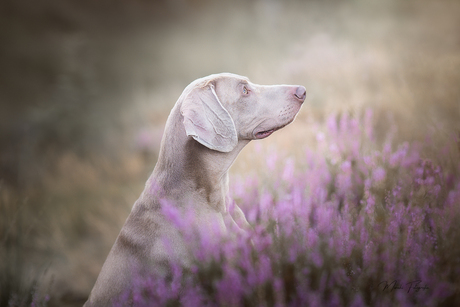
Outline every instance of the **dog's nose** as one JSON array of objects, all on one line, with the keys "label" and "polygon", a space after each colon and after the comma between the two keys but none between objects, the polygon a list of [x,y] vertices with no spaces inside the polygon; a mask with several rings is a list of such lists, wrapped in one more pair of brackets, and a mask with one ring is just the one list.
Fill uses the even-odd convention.
[{"label": "dog's nose", "polygon": [[303,102],[305,100],[306,96],[306,91],[305,87],[301,86],[298,86],[294,95],[299,101]]}]

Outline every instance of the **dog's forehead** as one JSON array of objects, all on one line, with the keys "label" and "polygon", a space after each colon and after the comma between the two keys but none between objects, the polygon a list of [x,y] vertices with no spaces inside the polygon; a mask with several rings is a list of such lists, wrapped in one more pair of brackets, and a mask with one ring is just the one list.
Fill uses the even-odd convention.
[{"label": "dog's forehead", "polygon": [[247,77],[231,73],[221,73],[217,74],[214,74],[204,77],[195,80],[187,86],[184,92],[188,92],[194,88],[203,88],[209,85],[209,84],[213,84],[216,88],[222,88],[222,85],[227,85],[231,87],[236,86],[243,83],[254,85]]},{"label": "dog's forehead", "polygon": [[220,73],[222,74],[218,74],[209,76],[209,80],[222,81],[226,82],[239,83],[246,82],[244,83],[249,83],[250,81],[247,77],[235,74],[229,73]]}]

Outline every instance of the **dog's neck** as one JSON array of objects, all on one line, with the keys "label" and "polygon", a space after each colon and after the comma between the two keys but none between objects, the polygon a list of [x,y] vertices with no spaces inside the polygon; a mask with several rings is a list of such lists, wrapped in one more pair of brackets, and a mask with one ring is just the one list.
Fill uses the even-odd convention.
[{"label": "dog's neck", "polygon": [[153,173],[147,182],[146,190],[155,198],[164,198],[181,207],[195,204],[206,204],[215,210],[222,212],[226,212],[226,196],[228,192],[228,171],[241,150],[250,141],[240,140],[232,152],[224,153],[209,149],[186,135],[179,110],[177,105],[171,112],[166,125],[161,145],[159,157]]}]

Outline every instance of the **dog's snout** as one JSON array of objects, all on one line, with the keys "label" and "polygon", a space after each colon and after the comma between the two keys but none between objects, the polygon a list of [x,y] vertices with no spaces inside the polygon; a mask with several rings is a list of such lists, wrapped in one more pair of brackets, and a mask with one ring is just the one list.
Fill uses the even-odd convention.
[{"label": "dog's snout", "polygon": [[298,86],[296,89],[294,96],[300,101],[303,102],[305,100],[306,96],[306,91],[305,87],[301,86]]}]

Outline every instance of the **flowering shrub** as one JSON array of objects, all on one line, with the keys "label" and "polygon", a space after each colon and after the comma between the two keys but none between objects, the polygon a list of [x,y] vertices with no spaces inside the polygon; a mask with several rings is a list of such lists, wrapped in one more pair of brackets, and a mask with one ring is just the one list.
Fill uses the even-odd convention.
[{"label": "flowering shrub", "polygon": [[166,279],[138,278],[133,292],[125,294],[120,300],[121,307],[129,298],[135,306],[167,305],[206,306],[417,306],[460,305],[459,289],[460,279],[460,166],[452,156],[458,156],[455,140],[440,150],[436,161],[422,158],[423,145],[404,143],[393,149],[392,137],[397,131],[391,129],[380,149],[372,127],[372,112],[368,111],[362,121],[345,116],[331,116],[324,128],[317,127],[317,149],[306,151],[304,161],[286,160],[277,167],[273,162],[273,156],[267,155],[267,167],[272,168],[274,173],[270,186],[261,187],[256,178],[250,177],[231,183],[231,195],[245,213],[253,228],[244,233],[231,229],[226,235],[217,230],[213,233],[190,234],[191,214],[182,219],[173,207],[164,208],[165,213],[184,233],[196,260],[189,269],[171,262],[171,273]]}]

